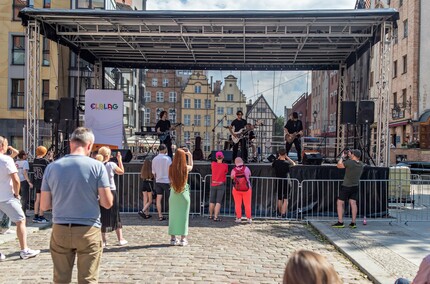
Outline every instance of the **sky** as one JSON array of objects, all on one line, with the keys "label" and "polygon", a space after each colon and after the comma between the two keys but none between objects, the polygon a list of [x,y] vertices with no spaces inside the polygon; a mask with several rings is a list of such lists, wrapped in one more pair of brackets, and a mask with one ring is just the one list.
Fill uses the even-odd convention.
[{"label": "sky", "polygon": [[[238,85],[245,95],[248,102],[251,98],[252,102],[262,94],[274,111],[276,115],[281,116],[284,112],[284,106],[290,108],[295,101],[304,93],[311,90],[310,72],[306,71],[234,71],[225,70],[221,71],[210,71],[208,76],[213,78],[213,81],[220,80],[224,83],[224,78],[231,74],[238,78]],[[147,10],[307,10],[330,9],[353,9],[357,0],[292,0],[288,1],[276,0],[214,0],[203,1],[199,0],[147,0]]]}]

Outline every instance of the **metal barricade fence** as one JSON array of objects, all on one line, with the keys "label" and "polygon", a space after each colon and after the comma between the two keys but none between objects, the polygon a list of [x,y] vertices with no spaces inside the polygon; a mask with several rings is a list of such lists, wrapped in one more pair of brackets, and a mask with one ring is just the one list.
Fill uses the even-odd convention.
[{"label": "metal barricade fence", "polygon": [[[278,209],[277,211],[278,198],[287,200],[287,214],[286,218],[292,220],[297,220],[298,214],[299,189],[300,185],[298,180],[294,179],[262,177],[251,177],[250,180],[252,188],[252,202],[251,206],[252,210],[252,218],[277,218]],[[232,193],[233,186],[231,177],[228,174],[226,184],[226,190],[220,212],[220,216],[235,217],[235,205]],[[210,198],[210,191],[211,175],[206,175],[204,178],[204,189],[202,205],[202,209],[203,215],[207,215],[209,211]]]},{"label": "metal barricade fence", "polygon": [[[126,173],[123,175],[115,175],[115,181],[118,193],[120,212],[125,213],[136,213],[143,208],[143,198],[141,190],[142,186],[142,181],[140,177],[140,173]],[[189,173],[188,178],[188,183],[190,186],[190,201],[191,199],[190,212],[191,215],[201,215],[202,185],[202,179],[200,173]],[[168,213],[168,200],[170,192],[166,192],[163,197],[162,202],[163,215]],[[156,197],[153,193],[153,204],[150,208],[150,212],[154,213],[157,212],[156,207]]]}]

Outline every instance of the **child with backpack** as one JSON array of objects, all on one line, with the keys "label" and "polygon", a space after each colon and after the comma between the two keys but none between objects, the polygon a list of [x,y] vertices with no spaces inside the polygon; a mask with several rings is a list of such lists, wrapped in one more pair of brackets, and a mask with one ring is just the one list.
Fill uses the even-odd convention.
[{"label": "child with backpack", "polygon": [[235,160],[235,166],[231,172],[231,177],[233,185],[232,193],[235,204],[236,222],[239,223],[241,222],[242,214],[242,201],[245,208],[245,214],[247,218],[247,222],[251,224],[252,223],[251,212],[251,208],[252,190],[250,180],[251,172],[249,168],[244,165],[242,158],[238,157]]}]

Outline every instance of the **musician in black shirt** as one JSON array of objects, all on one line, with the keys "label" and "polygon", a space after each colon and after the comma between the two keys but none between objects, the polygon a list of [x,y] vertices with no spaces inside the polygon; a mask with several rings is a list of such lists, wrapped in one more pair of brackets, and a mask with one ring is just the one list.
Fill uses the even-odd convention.
[{"label": "musician in black shirt", "polygon": [[297,112],[293,112],[291,118],[289,119],[284,127],[285,136],[286,144],[286,154],[288,155],[289,151],[294,143],[296,149],[298,158],[298,162],[301,163],[302,157],[301,153],[302,151],[301,144],[301,140],[300,138],[303,133],[303,126],[302,121],[298,119],[298,114]]},{"label": "musician in black shirt", "polygon": [[160,141],[160,145],[165,144],[167,148],[169,157],[173,158],[172,145],[172,139],[170,135],[169,131],[174,129],[174,127],[172,127],[170,122],[167,118],[168,114],[167,115],[167,111],[161,111],[159,115],[160,119],[157,123],[155,127],[156,131],[159,135]]},{"label": "musician in black shirt", "polygon": [[238,152],[239,144],[241,145],[241,156],[245,164],[248,160],[248,153],[245,136],[241,134],[246,130],[247,121],[241,117],[243,117],[243,112],[240,110],[236,112],[237,118],[233,120],[229,128],[229,130],[232,136],[234,144],[233,147],[233,162],[237,156]]}]

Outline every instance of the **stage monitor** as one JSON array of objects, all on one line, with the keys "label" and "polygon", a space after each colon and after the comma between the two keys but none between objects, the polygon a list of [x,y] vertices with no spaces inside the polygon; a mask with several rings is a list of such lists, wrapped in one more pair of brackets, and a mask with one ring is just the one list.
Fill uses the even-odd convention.
[{"label": "stage monitor", "polygon": [[323,159],[320,153],[309,153],[305,152],[303,156],[303,165],[321,165],[323,160]]}]

